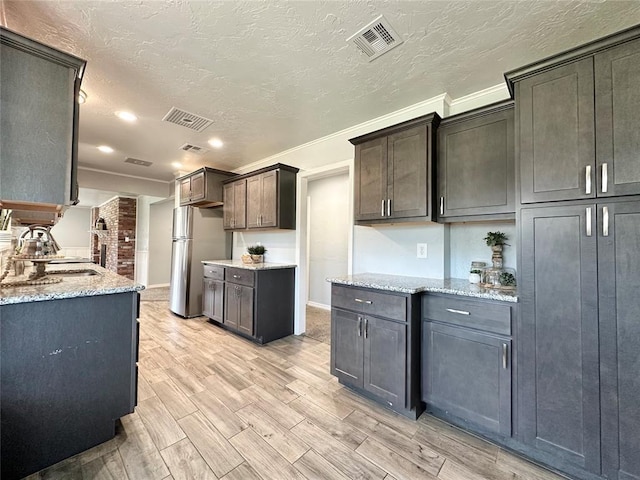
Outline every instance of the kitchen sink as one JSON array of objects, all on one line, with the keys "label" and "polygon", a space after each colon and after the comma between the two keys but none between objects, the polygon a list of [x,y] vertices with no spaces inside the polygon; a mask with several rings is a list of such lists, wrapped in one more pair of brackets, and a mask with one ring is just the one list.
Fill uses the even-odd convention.
[{"label": "kitchen sink", "polygon": [[49,271],[45,272],[50,276],[54,275],[58,276],[89,276],[102,275],[96,271],[92,269],[77,269],[75,270],[67,270]]}]

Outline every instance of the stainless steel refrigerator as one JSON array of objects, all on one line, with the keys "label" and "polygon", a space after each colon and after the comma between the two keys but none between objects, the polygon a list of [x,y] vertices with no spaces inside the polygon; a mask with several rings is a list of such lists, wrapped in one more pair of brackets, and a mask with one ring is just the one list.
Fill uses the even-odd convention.
[{"label": "stainless steel refrigerator", "polygon": [[202,315],[203,267],[200,261],[207,260],[227,259],[231,257],[231,234],[223,231],[222,209],[204,209],[185,206],[175,208],[173,214],[172,252],[170,288],[170,310],[174,313],[186,318]]}]

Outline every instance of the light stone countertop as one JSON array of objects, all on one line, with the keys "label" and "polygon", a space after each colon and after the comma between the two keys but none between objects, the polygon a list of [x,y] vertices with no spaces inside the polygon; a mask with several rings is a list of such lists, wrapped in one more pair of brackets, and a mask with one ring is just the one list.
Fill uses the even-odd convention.
[{"label": "light stone countertop", "polygon": [[465,279],[435,279],[384,274],[367,273],[328,278],[326,280],[331,283],[396,292],[412,294],[424,292],[442,293],[463,296],[510,302],[518,302],[517,292],[483,288],[475,284],[471,284]]},{"label": "light stone countertop", "polygon": [[[0,286],[0,305],[4,305],[80,297],[103,295],[144,290],[145,287],[93,263],[75,263],[71,264],[57,264],[47,265],[47,271],[71,271],[85,269],[93,269],[101,275],[87,276],[62,276],[62,282],[54,284],[10,287]],[[24,280],[32,270],[32,267],[25,267],[25,275],[19,277],[9,276],[5,279],[5,282]]]},{"label": "light stone countertop", "polygon": [[238,259],[232,260],[207,260],[200,262],[207,265],[216,265],[221,266],[238,268],[252,270],[284,269],[285,268],[295,268],[298,266],[294,264],[275,263],[269,262],[260,263],[256,264],[246,264]]}]

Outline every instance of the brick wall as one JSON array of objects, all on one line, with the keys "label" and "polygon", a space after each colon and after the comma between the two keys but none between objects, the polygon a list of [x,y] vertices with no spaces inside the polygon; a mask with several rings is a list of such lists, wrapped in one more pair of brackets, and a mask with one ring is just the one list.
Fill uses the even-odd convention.
[{"label": "brick wall", "polygon": [[136,199],[132,198],[117,197],[92,210],[92,221],[94,226],[96,220],[101,217],[105,220],[108,232],[93,236],[92,245],[94,260],[99,262],[100,248],[101,243],[107,245],[105,268],[133,280],[134,276],[135,250],[136,214]]}]

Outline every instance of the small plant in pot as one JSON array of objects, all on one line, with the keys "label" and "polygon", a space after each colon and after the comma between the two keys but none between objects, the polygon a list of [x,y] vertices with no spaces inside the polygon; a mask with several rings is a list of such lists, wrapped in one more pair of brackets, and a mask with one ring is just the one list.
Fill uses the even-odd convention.
[{"label": "small plant in pot", "polygon": [[242,256],[243,262],[248,263],[264,263],[264,255],[267,250],[264,246],[260,245],[255,245],[247,247],[248,254]]},{"label": "small plant in pot", "polygon": [[508,245],[505,241],[509,239],[506,234],[498,231],[499,232],[488,232],[486,237],[484,237],[485,243],[486,241],[487,246],[491,247],[493,251],[502,251],[503,245]]}]

